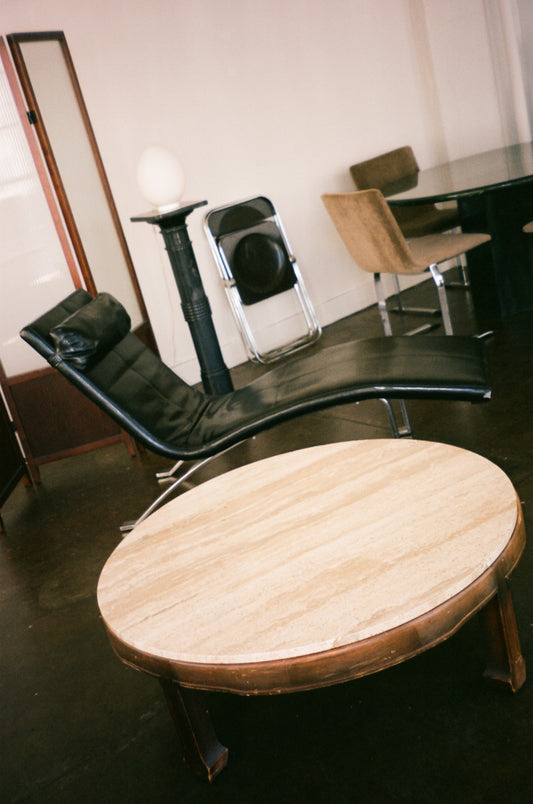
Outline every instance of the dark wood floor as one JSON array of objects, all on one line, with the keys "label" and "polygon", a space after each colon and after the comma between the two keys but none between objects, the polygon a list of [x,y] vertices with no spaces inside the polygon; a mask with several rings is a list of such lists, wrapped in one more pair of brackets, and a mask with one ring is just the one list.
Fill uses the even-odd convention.
[{"label": "dark wood floor", "polygon": [[[0,802],[144,802],[220,802],[238,804],[257,802],[439,802],[528,802],[533,800],[533,681],[515,695],[489,687],[481,679],[485,655],[483,634],[476,617],[445,643],[405,664],[359,681],[309,693],[251,699],[221,694],[212,696],[211,709],[221,739],[230,749],[230,765],[211,786],[198,782],[182,764],[179,744],[156,681],[125,667],[111,652],[97,609],[95,591],[101,567],[120,539],[118,524],[137,515],[158,491],[153,472],[166,466],[162,460],[146,453],[132,460],[121,445],[44,466],[40,488],[18,487],[1,511],[7,532],[0,535]],[[415,437],[452,443],[487,456],[509,474],[522,500],[528,531],[533,534],[533,314],[506,320],[487,344],[494,386],[494,400],[486,404],[411,402],[408,406]],[[381,403],[372,401],[311,415],[278,427],[217,460],[197,478],[198,482],[229,467],[275,453],[334,440],[391,437],[385,411]],[[533,552],[529,546],[511,581],[524,655],[533,672]],[[321,345],[382,333],[373,307],[327,328]],[[469,334],[477,329],[466,292],[450,291],[456,332]],[[237,385],[262,369],[247,364],[232,371]],[[431,283],[408,292],[417,301],[434,297]],[[395,326],[413,325],[396,318]]]}]

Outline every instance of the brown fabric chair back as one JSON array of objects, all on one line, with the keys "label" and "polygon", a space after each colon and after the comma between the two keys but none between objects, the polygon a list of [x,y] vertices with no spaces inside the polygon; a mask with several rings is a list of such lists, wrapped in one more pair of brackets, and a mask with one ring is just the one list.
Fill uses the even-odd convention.
[{"label": "brown fabric chair back", "polygon": [[411,146],[405,146],[351,166],[350,171],[356,187],[360,190],[376,188],[381,190],[387,185],[400,179],[414,175],[420,171]]},{"label": "brown fabric chair back", "polygon": [[[399,182],[398,191],[416,185],[419,166],[411,146],[403,146],[371,159],[352,165],[349,170],[358,191],[373,188],[384,191],[387,186]],[[419,204],[412,206],[395,206],[392,211],[405,237],[417,237],[447,231],[461,225],[456,203],[438,209],[435,204]]]},{"label": "brown fabric chair back", "polygon": [[321,195],[323,202],[335,226],[353,259],[361,269],[374,273],[391,273],[400,274],[419,273],[421,269],[419,264],[415,263],[401,230],[381,192],[375,188],[358,192]]}]

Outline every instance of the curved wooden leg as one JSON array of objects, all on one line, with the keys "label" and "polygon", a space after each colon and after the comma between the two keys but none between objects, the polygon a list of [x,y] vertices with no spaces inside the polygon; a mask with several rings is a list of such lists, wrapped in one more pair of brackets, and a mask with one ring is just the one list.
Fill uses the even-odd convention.
[{"label": "curved wooden leg", "polygon": [[507,580],[503,579],[499,586],[498,592],[483,609],[483,614],[488,635],[489,649],[489,660],[483,676],[496,684],[509,687],[514,692],[521,688],[526,679],[526,671],[525,662],[522,654],[513,604]]},{"label": "curved wooden leg", "polygon": [[228,749],[219,742],[212,723],[207,706],[207,695],[204,691],[185,688],[174,682],[164,679],[159,679],[173,720],[183,745],[186,760],[190,767],[200,778],[210,781],[226,766],[228,758]]}]

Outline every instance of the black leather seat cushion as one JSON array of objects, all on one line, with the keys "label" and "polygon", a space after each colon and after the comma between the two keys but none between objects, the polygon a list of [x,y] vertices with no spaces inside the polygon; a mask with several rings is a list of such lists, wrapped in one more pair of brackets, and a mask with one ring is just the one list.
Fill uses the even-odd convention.
[{"label": "black leather seat cushion", "polygon": [[189,436],[190,444],[216,438],[228,427],[245,434],[248,426],[257,418],[279,415],[283,419],[336,404],[378,397],[395,398],[469,399],[479,401],[491,397],[483,346],[479,340],[452,336],[400,336],[374,338],[348,342],[327,348],[277,367],[245,386],[224,397],[211,399],[196,427]]}]

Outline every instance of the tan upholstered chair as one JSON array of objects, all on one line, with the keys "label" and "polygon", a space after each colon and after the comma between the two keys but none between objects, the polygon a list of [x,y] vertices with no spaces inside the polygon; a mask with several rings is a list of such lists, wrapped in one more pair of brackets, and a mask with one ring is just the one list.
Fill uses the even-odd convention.
[{"label": "tan upholstered chair", "polygon": [[[364,191],[335,194],[323,194],[322,200],[349,252],[359,267],[374,274],[378,306],[385,334],[391,336],[392,330],[380,274],[408,275],[419,274],[429,270],[437,287],[445,334],[453,334],[445,287],[438,265],[490,240],[490,235],[485,234],[439,233],[406,240],[380,190],[370,189]],[[430,324],[413,331],[418,332],[428,329]]]},{"label": "tan upholstered chair", "polygon": [[533,234],[533,221],[529,222],[523,227],[523,232],[527,234]]},{"label": "tan upholstered chair", "polygon": [[[405,184],[409,188],[411,182],[416,182],[419,166],[411,146],[404,146],[351,166],[350,172],[357,190],[374,189],[384,190],[386,186],[396,183]],[[404,207],[391,207],[393,214],[406,238],[439,233],[461,227],[457,204],[451,201],[441,208],[433,204],[420,204]],[[394,312],[430,315],[439,312],[433,309],[421,308],[408,308],[403,305],[400,293],[400,285],[396,278],[398,308],[392,308]],[[447,287],[464,289],[470,287],[465,263],[459,257],[457,264],[461,277],[461,282],[447,282]]]}]

